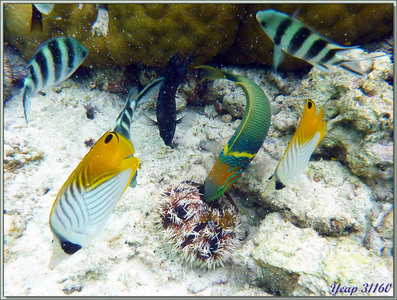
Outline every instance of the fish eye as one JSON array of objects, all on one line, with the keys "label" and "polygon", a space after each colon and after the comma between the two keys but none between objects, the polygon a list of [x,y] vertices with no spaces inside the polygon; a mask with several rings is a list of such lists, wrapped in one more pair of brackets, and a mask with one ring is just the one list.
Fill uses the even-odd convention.
[{"label": "fish eye", "polygon": [[311,100],[310,102],[309,100],[308,104],[308,108],[311,109],[313,105]]},{"label": "fish eye", "polygon": [[261,23],[260,23],[262,27],[266,27],[266,22],[265,21],[261,21]]},{"label": "fish eye", "polygon": [[112,139],[113,138],[113,134],[111,134],[107,135],[107,137],[105,139],[105,144],[109,143]]}]

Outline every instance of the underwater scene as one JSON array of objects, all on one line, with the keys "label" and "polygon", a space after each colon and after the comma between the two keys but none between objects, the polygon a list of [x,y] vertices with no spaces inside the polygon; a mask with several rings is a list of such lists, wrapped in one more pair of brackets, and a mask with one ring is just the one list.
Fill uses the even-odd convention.
[{"label": "underwater scene", "polygon": [[304,4],[240,3],[44,3],[38,4],[2,2],[3,30],[3,164],[3,242],[4,296],[394,296],[393,275],[394,148],[393,144],[394,44],[393,22],[395,11],[395,2],[373,3]]}]

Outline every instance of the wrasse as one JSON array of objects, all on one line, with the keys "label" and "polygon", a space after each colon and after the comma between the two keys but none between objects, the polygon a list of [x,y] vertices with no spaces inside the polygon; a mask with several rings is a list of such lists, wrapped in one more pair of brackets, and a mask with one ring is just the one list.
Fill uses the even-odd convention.
[{"label": "wrasse", "polygon": [[111,219],[113,209],[128,186],[136,184],[136,175],[140,162],[139,158],[134,157],[134,148],[130,140],[130,127],[134,109],[138,101],[152,93],[161,83],[164,79],[160,78],[152,82],[146,87],[141,92],[137,97],[128,97],[124,108],[117,119],[115,129],[107,132],[99,139],[69,177],[57,195],[51,210],[49,222],[54,237],[53,242],[53,254],[49,264],[51,269],[63,260],[76,252],[86,245],[90,240],[101,232]]},{"label": "wrasse", "polygon": [[205,79],[215,80],[216,79],[227,79],[233,81],[243,89],[246,97],[246,108],[241,123],[222,151],[205,181],[204,190],[204,200],[208,202],[214,201],[225,193],[235,181],[239,179],[244,171],[260,149],[267,135],[271,119],[271,110],[269,100],[261,88],[251,80],[243,76],[237,75],[208,66],[201,66],[197,67],[203,69],[209,74]]},{"label": "wrasse", "polygon": [[156,114],[160,135],[166,145],[170,146],[174,136],[177,122],[176,117],[176,106],[175,97],[178,86],[181,84],[187,73],[187,66],[190,62],[194,49],[193,52],[188,56],[184,62],[180,59],[179,52],[170,58],[165,67],[162,74],[164,81],[160,89],[156,109]]},{"label": "wrasse", "polygon": [[324,108],[323,106],[317,116],[315,103],[311,100],[307,100],[305,106],[301,120],[295,133],[273,175],[269,178],[270,180],[264,194],[265,195],[270,191],[274,189],[279,190],[290,184],[295,182],[307,166],[310,158],[314,150],[325,135],[326,123],[323,119],[324,117]]},{"label": "wrasse", "polygon": [[365,76],[357,63],[363,60],[376,58],[380,56],[363,59],[349,59],[339,55],[339,52],[357,48],[360,46],[344,47],[332,42],[295,18],[291,17],[286,14],[270,9],[269,10],[259,11],[256,15],[257,20],[264,31],[274,43],[274,53],[273,64],[276,71],[284,57],[283,51],[293,56],[303,60],[323,70],[328,71],[330,66],[338,66],[355,75],[360,77]]},{"label": "wrasse", "polygon": [[71,76],[82,63],[88,54],[88,50],[77,41],[70,37],[62,36],[50,40],[43,44],[36,52],[27,66],[27,72],[28,74],[24,81],[23,96],[22,95],[24,112],[26,123],[28,123],[27,110],[28,112],[30,99],[36,92],[59,83]]}]

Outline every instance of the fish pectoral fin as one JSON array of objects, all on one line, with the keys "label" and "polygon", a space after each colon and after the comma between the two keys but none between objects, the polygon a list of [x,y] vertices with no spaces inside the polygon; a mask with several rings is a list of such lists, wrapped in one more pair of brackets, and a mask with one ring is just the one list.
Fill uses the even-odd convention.
[{"label": "fish pectoral fin", "polygon": [[[177,123],[181,123],[184,125],[181,127],[188,129],[190,129],[193,125],[197,118],[198,114],[194,112],[190,111],[188,112],[187,112],[177,120]],[[180,127],[179,127],[180,129],[182,128]]]},{"label": "fish pectoral fin", "polygon": [[137,181],[138,169],[133,176],[129,185],[131,188],[135,188],[137,185]]},{"label": "fish pectoral fin", "polygon": [[28,94],[27,89],[29,88],[25,87],[24,86],[23,95],[23,103],[24,115],[26,123],[27,125],[28,123],[27,111],[28,111],[30,107],[30,103],[29,98],[31,93]]},{"label": "fish pectoral fin", "polygon": [[274,48],[273,66],[275,71],[277,71],[278,68],[282,61],[284,60],[285,54],[282,49],[281,46],[282,45],[275,45]]},{"label": "fish pectoral fin", "polygon": [[145,112],[143,112],[143,116],[144,115],[146,120],[148,121],[149,125],[156,126],[158,125],[158,123],[155,119],[151,117]]}]

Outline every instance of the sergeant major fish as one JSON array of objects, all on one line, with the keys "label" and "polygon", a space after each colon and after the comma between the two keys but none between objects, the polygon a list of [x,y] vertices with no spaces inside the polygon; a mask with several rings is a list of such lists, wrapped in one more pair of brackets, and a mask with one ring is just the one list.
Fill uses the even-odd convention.
[{"label": "sergeant major fish", "polygon": [[27,113],[30,106],[30,99],[36,92],[59,83],[71,76],[82,63],[88,54],[88,50],[76,40],[70,37],[63,36],[51,39],[42,45],[36,52],[27,66],[27,71],[28,75],[25,79],[23,89],[23,97],[22,95],[25,120],[28,123]]},{"label": "sergeant major fish", "polygon": [[204,188],[204,201],[209,202],[214,201],[225,193],[235,181],[239,179],[244,171],[260,149],[267,135],[271,119],[271,110],[269,100],[263,91],[258,85],[248,78],[207,66],[199,66],[198,68],[204,69],[208,75],[205,79],[227,79],[233,81],[242,88],[246,96],[247,102],[245,111],[241,122],[235,132],[219,155],[219,156],[205,181]]},{"label": "sergeant major fish", "polygon": [[91,239],[100,233],[109,222],[114,208],[124,192],[129,185],[136,186],[136,176],[140,161],[134,154],[134,148],[130,140],[130,127],[134,109],[138,101],[149,94],[161,84],[162,78],[152,81],[137,97],[128,97],[125,106],[116,121],[116,125],[113,131],[107,131],[95,144],[72,173],[62,187],[57,196],[52,207],[49,220],[50,228],[53,234],[53,253],[48,267],[52,269],[62,261],[88,244]]},{"label": "sergeant major fish", "polygon": [[[365,59],[349,59],[339,55],[339,52],[356,48],[360,46],[345,47],[338,45],[327,39],[295,18],[291,17],[286,14],[271,9],[260,11],[255,15],[264,32],[274,41],[274,51],[273,64],[276,71],[284,57],[283,51],[295,57],[302,59],[315,66],[323,70],[329,70],[329,66],[338,66],[352,73],[357,76],[364,76],[357,62]],[[381,56],[373,57],[367,59],[373,59]]]},{"label": "sergeant major fish", "polygon": [[176,106],[175,97],[178,86],[181,84],[187,73],[187,66],[190,62],[193,51],[184,62],[180,60],[179,52],[170,58],[165,67],[162,74],[164,81],[160,89],[156,109],[156,114],[160,135],[166,145],[170,146],[174,136],[177,122],[176,117]]},{"label": "sergeant major fish", "polygon": [[269,178],[270,180],[264,194],[264,196],[273,189],[279,190],[292,183],[296,182],[299,177],[307,166],[310,158],[314,150],[325,135],[326,124],[324,120],[324,105],[321,109],[318,115],[316,115],[316,104],[311,100],[307,100],[305,106],[301,120],[288,146],[273,175]]}]

